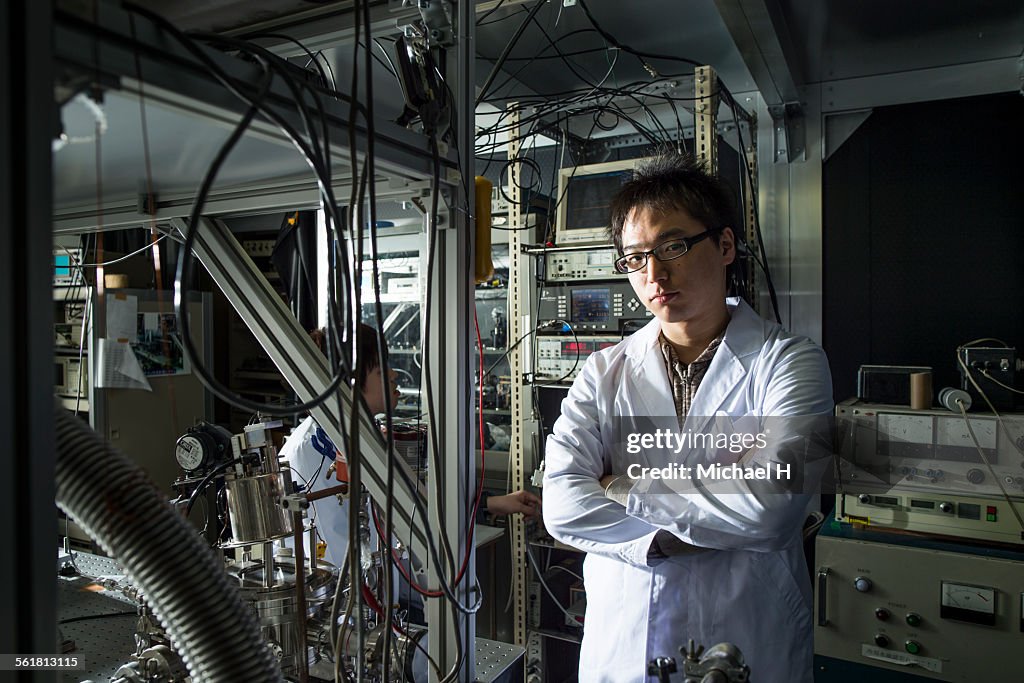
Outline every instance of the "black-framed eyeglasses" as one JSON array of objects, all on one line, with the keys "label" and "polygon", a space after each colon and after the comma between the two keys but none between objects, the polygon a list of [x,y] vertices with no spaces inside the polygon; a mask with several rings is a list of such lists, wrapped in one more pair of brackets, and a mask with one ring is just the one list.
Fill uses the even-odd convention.
[{"label": "black-framed eyeglasses", "polygon": [[694,246],[713,234],[718,230],[709,229],[695,236],[674,238],[657,245],[654,249],[647,251],[638,251],[623,255],[614,261],[615,270],[620,273],[625,274],[642,269],[647,266],[649,257],[652,255],[660,261],[668,261],[682,257]]}]

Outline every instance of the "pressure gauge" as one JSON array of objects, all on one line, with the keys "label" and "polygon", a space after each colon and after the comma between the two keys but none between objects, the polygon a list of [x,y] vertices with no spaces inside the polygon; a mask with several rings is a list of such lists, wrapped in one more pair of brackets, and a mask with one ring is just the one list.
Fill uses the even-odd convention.
[{"label": "pressure gauge", "polygon": [[210,455],[206,451],[206,447],[213,444],[204,444],[205,439],[201,439],[196,435],[190,433],[180,437],[176,444],[175,455],[177,461],[181,468],[187,472],[192,472],[202,467],[205,462],[210,459]]},{"label": "pressure gauge", "polygon": [[990,626],[995,625],[996,607],[996,592],[993,588],[942,581],[941,586],[941,605],[940,614],[942,618],[952,619]]},{"label": "pressure gauge", "polygon": [[175,453],[176,460],[183,470],[190,474],[215,465],[230,453],[230,445],[231,433],[222,427],[203,422],[189,429],[187,433],[179,438],[176,444]]}]

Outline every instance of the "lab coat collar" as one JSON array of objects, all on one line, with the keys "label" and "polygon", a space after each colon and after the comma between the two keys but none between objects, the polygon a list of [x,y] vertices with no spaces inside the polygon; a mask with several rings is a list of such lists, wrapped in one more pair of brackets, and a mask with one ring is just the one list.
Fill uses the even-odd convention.
[{"label": "lab coat collar", "polygon": [[[765,340],[764,321],[739,297],[725,299],[731,318],[722,343],[738,358],[758,352]],[[655,318],[627,339],[626,355],[636,361],[642,361],[652,349],[657,349],[661,326],[659,319]]]},{"label": "lab coat collar", "polygon": [[[731,318],[723,340],[695,396],[688,416],[687,427],[696,431],[702,429],[710,419],[720,412],[726,399],[749,370],[750,358],[762,349],[766,333],[763,320],[740,298],[728,298],[726,302]],[[666,405],[672,406],[671,390],[658,342],[661,327],[659,319],[654,319],[627,340],[626,355],[634,361],[633,373],[635,378],[645,382],[652,391],[640,393],[651,415],[664,415]],[[690,416],[702,418],[699,424],[690,424]]]}]

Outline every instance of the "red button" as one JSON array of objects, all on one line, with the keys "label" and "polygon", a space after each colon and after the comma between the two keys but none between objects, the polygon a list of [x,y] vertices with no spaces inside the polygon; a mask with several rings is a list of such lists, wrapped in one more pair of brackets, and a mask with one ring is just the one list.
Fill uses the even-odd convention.
[{"label": "red button", "polygon": [[987,506],[987,514],[996,514],[997,510],[995,506]]}]

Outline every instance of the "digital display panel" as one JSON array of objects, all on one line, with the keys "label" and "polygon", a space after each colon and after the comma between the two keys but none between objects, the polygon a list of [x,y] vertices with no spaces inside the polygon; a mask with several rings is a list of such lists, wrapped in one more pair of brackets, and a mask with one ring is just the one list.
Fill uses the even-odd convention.
[{"label": "digital display panel", "polygon": [[581,341],[566,341],[561,343],[561,355],[564,357],[572,357],[578,354],[582,359],[595,351],[593,342]]},{"label": "digital display panel", "polygon": [[571,300],[572,322],[590,323],[608,322],[610,310],[610,290],[606,288],[588,288],[586,289],[572,289]]}]

